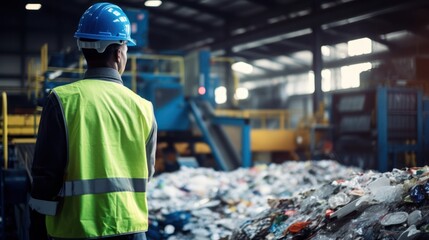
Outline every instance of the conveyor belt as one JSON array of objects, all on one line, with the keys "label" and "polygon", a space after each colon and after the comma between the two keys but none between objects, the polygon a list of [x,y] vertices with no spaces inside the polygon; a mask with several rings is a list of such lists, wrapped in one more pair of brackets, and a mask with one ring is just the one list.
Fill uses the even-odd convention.
[{"label": "conveyor belt", "polygon": [[208,102],[202,101],[191,100],[189,101],[192,113],[195,118],[196,122],[202,133],[206,142],[207,142],[211,149],[216,161],[221,169],[227,171],[232,170],[240,166],[240,160],[239,155],[228,138],[225,132],[223,131],[222,126],[212,123],[211,119],[214,116],[212,108]]}]

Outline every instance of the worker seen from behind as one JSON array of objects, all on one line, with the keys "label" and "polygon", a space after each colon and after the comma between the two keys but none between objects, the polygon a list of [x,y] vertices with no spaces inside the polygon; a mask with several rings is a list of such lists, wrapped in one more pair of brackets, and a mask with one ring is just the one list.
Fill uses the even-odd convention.
[{"label": "worker seen from behind", "polygon": [[30,201],[31,213],[30,235],[32,239],[146,239],[145,233],[148,229],[148,211],[146,194],[147,184],[154,173],[154,168],[157,127],[151,103],[139,96],[123,85],[121,77],[127,62],[127,47],[136,45],[130,36],[130,22],[120,7],[109,3],[96,3],[87,9],[82,15],[75,35],[79,49],[83,52],[88,68],[82,80],[54,88],[48,97],[42,112],[32,169],[32,188]]}]

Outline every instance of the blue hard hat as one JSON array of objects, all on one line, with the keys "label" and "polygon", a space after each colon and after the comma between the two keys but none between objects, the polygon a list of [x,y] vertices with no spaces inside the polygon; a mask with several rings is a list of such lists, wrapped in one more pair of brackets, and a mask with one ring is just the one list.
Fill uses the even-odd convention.
[{"label": "blue hard hat", "polygon": [[87,39],[110,42],[114,43],[115,41],[119,42],[126,41],[128,46],[136,46],[135,41],[131,37],[131,32],[129,19],[119,6],[109,3],[97,3],[88,8],[81,17],[77,30],[74,35],[75,38],[80,39]]}]

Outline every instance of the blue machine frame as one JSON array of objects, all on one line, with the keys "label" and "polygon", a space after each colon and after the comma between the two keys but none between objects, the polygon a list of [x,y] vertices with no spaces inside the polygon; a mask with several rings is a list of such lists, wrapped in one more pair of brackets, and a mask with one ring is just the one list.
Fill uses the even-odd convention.
[{"label": "blue machine frame", "polygon": [[332,94],[331,109],[331,122],[334,127],[333,131],[334,151],[343,164],[354,165],[367,169],[376,169],[383,173],[394,168],[420,166],[424,165],[423,156],[424,137],[423,118],[423,105],[422,92],[416,89],[393,87],[378,87],[367,89],[361,89],[346,91],[339,91]]},{"label": "blue machine frame", "polygon": [[[388,166],[389,154],[392,153],[393,159],[392,158],[394,168],[397,160],[396,157],[397,153],[415,152],[417,156],[417,163],[420,167],[422,163],[423,135],[422,92],[411,89],[378,87],[377,92],[377,115],[378,143],[377,147],[378,151],[378,155],[379,171],[384,172],[389,170]],[[389,124],[392,123],[389,119],[392,115],[406,115],[416,116],[417,123],[416,124],[416,134],[417,138],[415,143],[406,144],[390,143],[389,140]],[[399,105],[393,103],[394,99],[389,99],[389,95],[393,96],[395,94],[416,94],[416,100],[414,107],[411,101],[410,103],[403,102],[399,102]],[[411,106],[405,106],[402,104],[411,104]]]},{"label": "blue machine frame", "polygon": [[242,167],[247,168],[252,166],[251,153],[250,131],[251,129],[248,119],[237,118],[225,117],[216,117],[212,120],[215,124],[237,126],[241,128],[241,147],[242,145],[241,153],[241,157],[242,161],[241,163]]},{"label": "blue machine frame", "polygon": [[[202,132],[204,139],[209,146],[218,165],[223,170],[232,170],[239,165],[243,167],[252,167],[251,156],[250,127],[249,119],[239,118],[211,116],[209,114],[205,114],[194,100],[190,100],[189,103],[190,107],[199,128]],[[241,136],[241,150],[238,154],[234,148],[233,150],[232,144],[223,136],[222,130],[213,131],[221,126],[235,126],[240,128]],[[222,135],[218,139],[218,134]]]}]

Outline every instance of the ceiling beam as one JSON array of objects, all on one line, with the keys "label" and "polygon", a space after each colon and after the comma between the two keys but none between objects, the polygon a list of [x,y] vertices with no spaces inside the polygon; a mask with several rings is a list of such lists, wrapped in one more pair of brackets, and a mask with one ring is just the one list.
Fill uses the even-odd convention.
[{"label": "ceiling beam", "polygon": [[[340,59],[328,61],[324,62],[324,69],[335,68],[350,65],[368,62],[381,61],[387,61],[391,60],[395,58],[412,57],[420,54],[422,55],[429,54],[429,44],[426,43],[419,46],[419,51],[420,52],[416,53],[415,46],[409,46],[395,52],[388,51],[377,53],[362,55],[355,56],[349,57],[345,59]],[[277,71],[272,74],[263,75],[259,76],[252,76],[240,79],[243,81],[253,81],[262,79],[273,78],[283,76],[293,75],[305,73],[311,70],[311,65],[307,67],[303,67],[291,68],[287,70],[283,71]]]},{"label": "ceiling beam", "polygon": [[157,9],[150,9],[149,12],[149,14],[154,14],[152,15],[164,17],[172,20],[176,22],[178,22],[186,24],[192,27],[196,27],[200,29],[201,30],[210,30],[214,28],[212,25],[210,25],[203,23],[199,21],[194,20],[191,18],[189,18],[181,16]]},{"label": "ceiling beam", "polygon": [[[323,31],[322,40],[322,45],[327,45],[329,46],[348,41],[360,38],[367,37],[373,40],[390,46],[392,50],[396,50],[399,46],[396,44],[386,40],[381,37],[384,34],[399,31],[405,29],[415,29],[417,35],[417,31],[420,36],[424,36],[427,31],[425,31],[421,28],[417,30],[413,21],[408,21],[402,20],[401,23],[390,25],[386,28],[376,29],[369,27],[367,22],[358,22],[350,24],[346,26],[341,26]],[[275,54],[272,56],[290,55],[294,52],[311,49],[309,48],[312,36],[310,35],[304,35],[291,39],[283,40],[278,42],[265,45],[266,47],[282,45],[296,45],[297,49],[289,48],[273,50]],[[361,31],[354,31],[350,32],[350,29],[361,29]],[[233,54],[237,54],[240,52],[236,52]],[[360,26],[364,24],[365,27]],[[428,34],[427,38],[429,38]]]},{"label": "ceiling beam", "polygon": [[[282,50],[282,46],[274,49],[272,47],[274,46],[270,46],[271,50],[263,49],[257,49],[247,50],[242,52],[236,53],[236,55],[241,56],[248,56],[245,58],[249,61],[254,61],[262,59],[267,59],[274,62],[278,62],[276,58],[277,57],[281,55],[282,56],[292,59],[297,65],[306,66],[310,66],[310,64],[302,60],[293,57],[284,53],[285,51]],[[269,70],[272,72],[275,70]],[[272,54],[274,52],[277,54]]]},{"label": "ceiling beam", "polygon": [[285,5],[283,4],[281,4],[273,0],[246,0],[249,2],[254,3],[258,5],[262,6],[268,9],[274,9],[280,7],[285,7]]},{"label": "ceiling beam", "polygon": [[[232,32],[238,29],[247,28],[257,26],[264,26],[269,24],[269,20],[278,17],[282,16],[286,16],[290,14],[305,10],[311,10],[311,1],[295,1],[294,3],[288,4],[281,8],[270,9],[264,12],[260,13],[256,16],[241,18],[237,18],[228,26],[231,32]],[[191,45],[188,43],[203,41],[204,39],[215,38],[221,38],[225,35],[223,30],[220,29],[215,32],[208,32],[205,34],[201,34],[197,39],[194,37],[188,39],[182,42],[178,42],[176,48],[186,48],[187,45]],[[321,3],[335,1],[333,0],[320,0]]]},{"label": "ceiling beam", "polygon": [[283,40],[276,43],[275,44],[286,46],[294,48],[299,51],[302,50],[310,50],[312,46],[308,44],[291,40],[290,39],[288,40]]},{"label": "ceiling beam", "polygon": [[180,7],[185,7],[196,10],[199,12],[208,14],[219,19],[225,20],[226,19],[233,19],[234,15],[224,12],[220,11],[213,7],[209,7],[202,4],[195,3],[195,2],[179,0],[169,0],[167,1],[172,2],[174,3]]},{"label": "ceiling beam", "polygon": [[[282,17],[289,18],[290,15],[307,10],[311,12],[312,5],[312,1],[307,1],[300,0],[290,3],[286,4],[282,4],[282,7],[278,7],[272,8],[264,12],[260,13],[256,16],[246,18],[238,19],[235,23],[231,24],[231,29],[241,28],[247,26],[263,25],[268,24],[270,20],[275,18]],[[333,2],[337,0],[318,0],[320,4],[328,2]]]},{"label": "ceiling beam", "polygon": [[171,27],[171,25],[167,25],[156,23],[153,21],[149,21],[150,31],[148,32],[149,40],[149,46],[151,49],[158,50],[162,50],[173,49],[169,46],[172,46],[175,42],[176,41],[182,39],[184,35],[193,34],[195,34],[195,32],[179,30],[175,28]]},{"label": "ceiling beam", "polygon": [[272,57],[271,54],[272,52],[265,50],[258,49],[254,48],[255,49],[247,50],[239,53],[247,53],[248,55],[252,55],[256,57],[257,58],[249,59],[247,60],[253,60],[251,61],[262,59],[270,59]]},{"label": "ceiling beam", "polygon": [[185,36],[189,34],[196,34],[197,30],[191,27],[192,31],[185,31],[182,29],[179,30],[178,28],[169,24],[158,23],[155,21],[151,21],[151,17],[152,18],[150,15],[149,24],[149,34],[152,32],[161,32],[169,34],[170,37],[173,36],[176,38],[175,42],[176,40],[177,42],[177,38],[182,39],[184,35]]},{"label": "ceiling beam", "polygon": [[246,59],[246,61],[251,61],[264,58],[264,55],[250,51],[241,51],[243,52],[235,53],[234,52],[234,56],[235,56]]},{"label": "ceiling beam", "polygon": [[306,62],[302,60],[289,55],[283,54],[281,53],[277,56],[271,57],[267,57],[267,55],[253,50],[247,50],[237,53],[235,53],[234,56],[242,57],[248,61],[255,61],[261,59],[267,59],[271,61],[278,62],[276,59],[279,55],[292,59],[297,65],[306,66],[310,66],[309,63]]},{"label": "ceiling beam", "polygon": [[[238,35],[233,36],[227,39],[220,39],[209,45],[213,50],[221,49],[233,46],[242,43],[255,41],[270,37],[276,36],[282,33],[294,32],[303,29],[310,28],[315,24],[322,25],[330,23],[336,23],[336,26],[341,26],[349,23],[345,20],[352,19],[354,20],[359,19],[363,20],[372,17],[401,10],[413,9],[423,6],[428,6],[429,2],[426,0],[410,0],[406,1],[400,0],[381,0],[377,1],[369,0],[361,0],[357,1],[347,2],[335,7],[320,10],[317,14],[311,14],[279,22]],[[222,35],[222,33],[217,32],[203,36],[204,39],[209,37],[217,39]]]},{"label": "ceiling beam", "polygon": [[310,67],[311,63],[311,59],[310,61],[305,61],[301,59],[288,55],[284,55],[284,57],[290,58],[296,65],[299,65],[303,67]]}]

